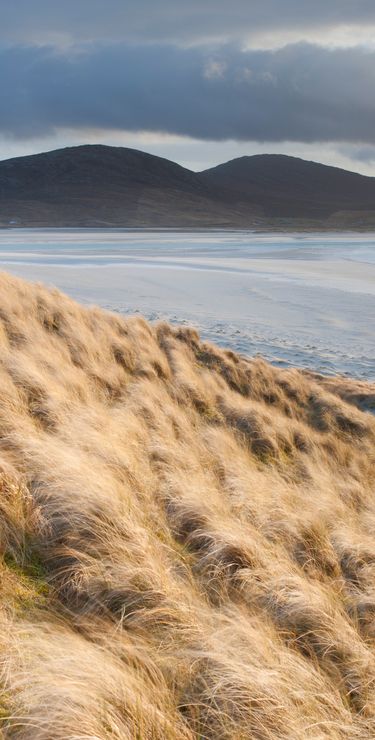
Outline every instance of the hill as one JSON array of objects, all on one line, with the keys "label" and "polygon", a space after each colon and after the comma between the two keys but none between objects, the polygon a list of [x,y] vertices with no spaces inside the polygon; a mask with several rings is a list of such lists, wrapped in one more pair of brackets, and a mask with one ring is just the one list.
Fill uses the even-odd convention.
[{"label": "hill", "polygon": [[194,331],[83,308],[59,292],[0,275],[0,469],[0,720],[3,737],[24,740],[62,740],[67,738],[228,739],[255,738],[262,740],[370,738],[375,737],[374,544],[375,417],[362,409],[374,408],[375,386],[338,378],[330,379],[297,370],[281,370],[202,342]]},{"label": "hill", "polygon": [[375,179],[291,157],[279,155],[259,155],[237,159],[201,173],[193,172],[165,159],[131,149],[92,145],[69,148],[0,162],[0,226],[49,227],[86,227],[277,228],[372,228],[375,224]]},{"label": "hill", "polygon": [[375,179],[341,169],[285,155],[269,155],[265,154],[239,158],[205,171],[201,174],[204,182],[227,189],[237,195],[238,200],[256,205],[266,217],[302,218],[323,220],[335,213],[343,211],[348,212],[358,211],[367,212],[375,212]]},{"label": "hill", "polygon": [[96,227],[115,226],[157,226],[226,225],[237,218],[235,204],[226,210],[217,189],[203,182],[199,175],[165,159],[131,149],[92,145],[64,149],[0,162],[0,223],[28,226],[92,226]]}]

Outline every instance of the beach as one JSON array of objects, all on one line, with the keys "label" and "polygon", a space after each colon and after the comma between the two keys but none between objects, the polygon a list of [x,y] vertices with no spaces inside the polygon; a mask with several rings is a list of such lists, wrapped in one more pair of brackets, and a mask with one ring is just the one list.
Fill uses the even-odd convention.
[{"label": "beach", "polygon": [[260,234],[243,231],[210,231],[202,232],[123,230],[30,230],[17,229],[0,231],[0,269],[27,279],[53,285],[85,304],[95,304],[125,314],[141,314],[152,321],[166,320],[174,324],[194,325],[203,337],[247,355],[260,354],[276,365],[305,367],[327,374],[343,374],[369,380],[375,380],[375,341],[373,329],[375,314],[375,236],[371,234]]}]

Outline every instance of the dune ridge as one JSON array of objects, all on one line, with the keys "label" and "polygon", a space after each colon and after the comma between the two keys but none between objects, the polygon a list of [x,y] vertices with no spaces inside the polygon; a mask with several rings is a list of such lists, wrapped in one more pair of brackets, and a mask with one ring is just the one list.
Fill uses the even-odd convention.
[{"label": "dune ridge", "polygon": [[375,736],[375,551],[374,452],[374,385],[295,370],[282,370],[202,342],[194,330],[130,319],[95,308],[85,309],[57,291],[0,274],[0,731],[2,737],[38,740],[92,738],[189,740],[193,738],[278,739],[371,738]]}]

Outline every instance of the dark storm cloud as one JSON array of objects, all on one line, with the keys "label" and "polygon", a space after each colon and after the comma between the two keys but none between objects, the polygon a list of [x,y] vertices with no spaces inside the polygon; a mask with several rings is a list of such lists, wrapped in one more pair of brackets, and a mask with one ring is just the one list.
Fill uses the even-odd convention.
[{"label": "dark storm cloud", "polygon": [[217,52],[193,48],[184,50],[164,45],[88,45],[62,54],[51,48],[9,48],[0,50],[0,92],[2,103],[0,121],[0,132],[22,137],[39,136],[63,127],[155,131],[219,140],[231,138],[242,140],[274,141],[291,140],[307,142],[336,140],[369,143],[375,143],[375,54],[358,49],[331,51],[307,44],[289,46],[275,52],[265,51],[242,52],[232,46],[222,47]]},{"label": "dark storm cloud", "polygon": [[56,39],[60,34],[77,39],[157,40],[188,41],[217,37],[231,39],[266,30],[317,28],[331,27],[344,24],[353,25],[375,23],[375,0],[230,0],[129,0],[0,0],[0,32],[3,39],[43,40]]}]

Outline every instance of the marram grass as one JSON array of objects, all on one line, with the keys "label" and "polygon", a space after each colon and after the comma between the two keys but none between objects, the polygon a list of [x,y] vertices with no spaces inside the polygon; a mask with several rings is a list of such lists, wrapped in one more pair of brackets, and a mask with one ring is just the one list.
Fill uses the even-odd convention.
[{"label": "marram grass", "polygon": [[330,379],[296,370],[280,370],[201,342],[195,331],[148,324],[141,319],[124,319],[96,308],[84,309],[58,292],[2,275],[0,279],[0,722],[2,737],[29,740],[127,739],[138,740],[246,739],[271,740],[375,738],[375,449],[374,386],[341,378]]}]

